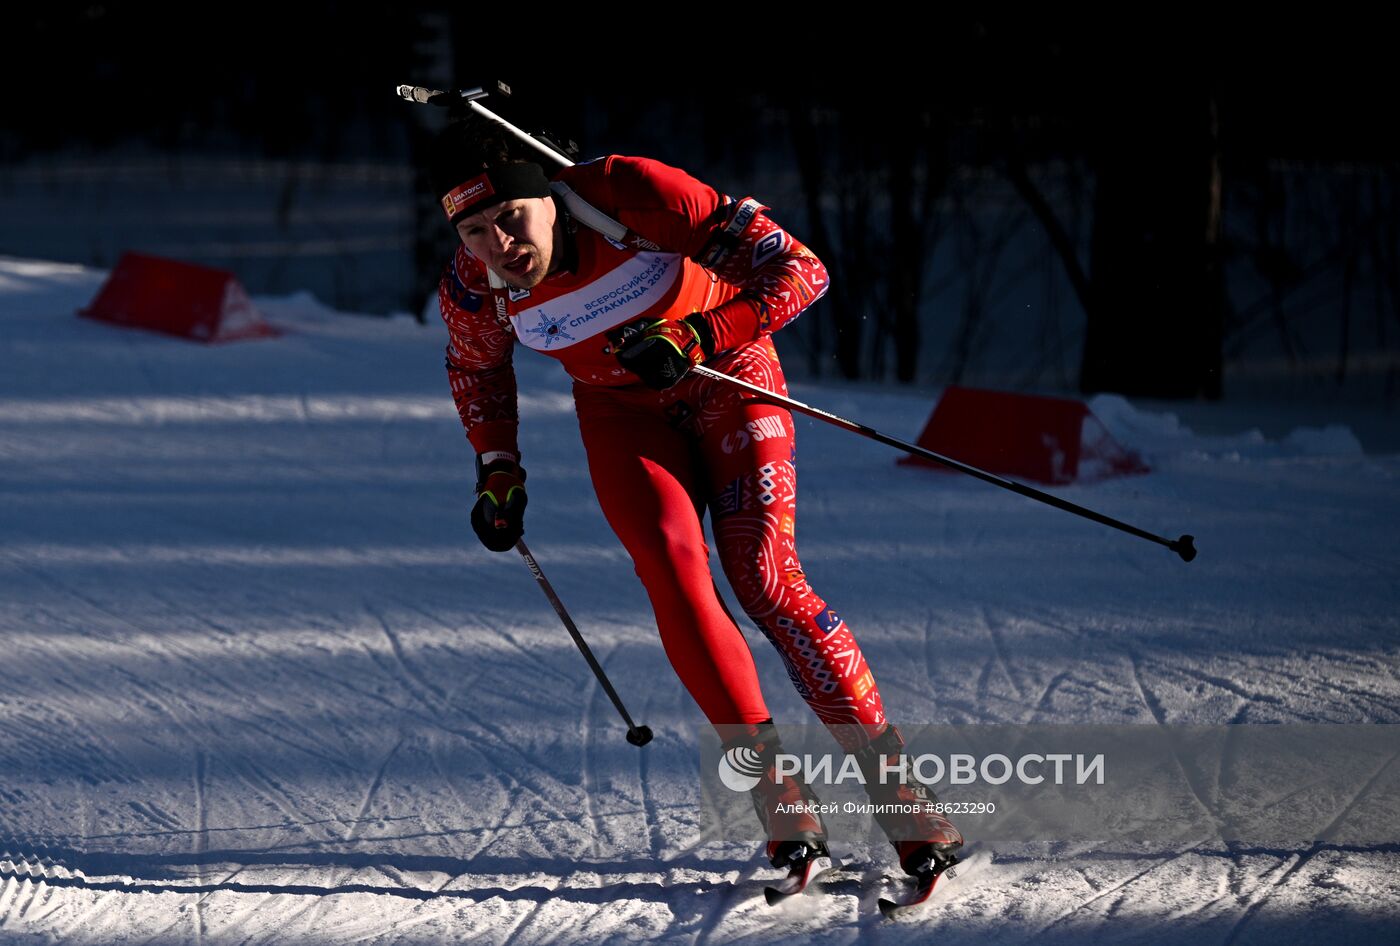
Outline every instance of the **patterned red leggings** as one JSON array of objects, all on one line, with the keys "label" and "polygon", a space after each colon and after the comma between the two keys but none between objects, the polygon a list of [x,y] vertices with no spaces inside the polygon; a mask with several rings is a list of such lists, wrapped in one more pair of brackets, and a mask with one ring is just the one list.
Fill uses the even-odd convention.
[{"label": "patterned red leggings", "polygon": [[[715,594],[701,520],[705,506],[710,506],[720,562],[743,608],[777,649],[798,692],[844,744],[859,737],[858,723],[869,736],[882,729],[885,721],[879,690],[848,626],[808,584],[795,549],[794,427],[787,410],[747,400],[731,385],[692,376],[668,391],[575,385],[576,405],[592,478],[604,514],[632,558],[653,605],[663,647],[686,687],[712,724],[756,723],[769,718],[747,642]],[[783,394],[787,391],[773,343],[765,337],[711,360],[710,367]]]}]

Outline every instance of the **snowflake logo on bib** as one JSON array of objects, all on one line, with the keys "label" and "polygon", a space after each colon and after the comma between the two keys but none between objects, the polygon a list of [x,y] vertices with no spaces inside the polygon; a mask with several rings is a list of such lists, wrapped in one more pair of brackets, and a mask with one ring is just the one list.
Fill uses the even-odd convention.
[{"label": "snowflake logo on bib", "polygon": [[558,340],[566,340],[571,342],[576,340],[563,329],[562,324],[570,316],[564,315],[556,319],[552,319],[542,311],[538,313],[540,321],[536,327],[525,329],[526,333],[541,336],[544,342],[544,347],[549,348],[552,343]]}]

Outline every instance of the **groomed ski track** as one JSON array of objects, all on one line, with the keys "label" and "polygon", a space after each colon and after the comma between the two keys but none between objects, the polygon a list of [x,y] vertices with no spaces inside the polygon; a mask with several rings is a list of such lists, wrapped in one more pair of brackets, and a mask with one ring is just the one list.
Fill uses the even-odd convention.
[{"label": "groomed ski track", "polygon": [[[874,906],[898,881],[884,847],[839,844],[843,868],[816,893],[767,908],[757,848],[707,837],[696,811],[696,710],[666,666],[640,585],[592,499],[563,372],[546,360],[517,352],[530,505],[526,538],[637,720],[655,730],[655,743],[637,750],[520,560],[480,549],[466,522],[472,463],[442,375],[442,327],[331,313],[306,296],[255,301],[288,334],[275,340],[207,347],[76,319],[105,274],[66,265],[4,259],[0,273],[0,944],[61,943],[799,943],[1253,943],[1386,942],[1400,932],[1400,851],[1306,841],[1293,848],[1244,849],[1221,842],[1212,816],[1219,783],[1193,778],[1198,845],[1149,853],[990,848],[976,871],[946,884],[919,915],[887,923]],[[897,467],[890,449],[799,418],[800,541],[810,579],[857,632],[894,718],[917,723],[1400,723],[1400,458],[1364,454],[1346,429],[1208,438],[1113,397],[1092,404],[1119,439],[1148,452],[1152,475],[1059,490],[1063,496],[1162,533],[1194,532],[1202,555],[1188,567],[1166,551],[970,480]],[[799,384],[797,397],[913,439],[932,405],[926,397]],[[769,646],[745,625],[778,723],[812,723]],[[1326,816],[1340,823],[1365,797],[1365,783]]]}]

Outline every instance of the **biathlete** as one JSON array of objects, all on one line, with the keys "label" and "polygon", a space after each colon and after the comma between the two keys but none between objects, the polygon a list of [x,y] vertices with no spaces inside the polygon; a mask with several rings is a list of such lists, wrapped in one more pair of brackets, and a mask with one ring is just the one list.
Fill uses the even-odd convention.
[{"label": "biathlete", "polygon": [[800,695],[861,765],[872,800],[895,812],[877,815],[905,870],[917,876],[948,862],[964,841],[956,828],[931,808],[932,794],[912,776],[880,778],[881,761],[902,751],[902,736],[885,716],[879,689],[849,627],[807,581],[795,545],[794,425],[788,410],[742,398],[736,387],[687,372],[696,363],[785,395],[783,372],[770,337],[825,293],[828,273],[813,252],[767,217],[767,208],[752,198],[731,199],[678,169],[644,158],[611,155],[548,174],[502,124],[473,116],[450,125],[434,144],[429,177],[460,243],[440,282],[440,310],[448,328],[447,369],[456,406],[476,455],[477,485],[471,525],[489,550],[508,551],[522,537],[527,482],[517,442],[516,382],[511,360],[515,341],[558,360],[570,377],[590,473],[604,515],[628,552],[649,597],[667,659],[728,748],[748,747],[767,765],[752,793],[773,866],[796,869],[828,853],[821,816],[802,809],[814,796],[799,779],[776,779],[771,759],[781,749],[747,643],[715,593],[701,521],[708,508],[723,570],[744,610],[779,652]]}]

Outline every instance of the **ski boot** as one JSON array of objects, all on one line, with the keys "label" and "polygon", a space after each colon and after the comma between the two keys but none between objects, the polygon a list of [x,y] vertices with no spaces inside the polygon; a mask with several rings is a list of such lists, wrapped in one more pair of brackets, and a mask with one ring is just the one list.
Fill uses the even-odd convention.
[{"label": "ski boot", "polygon": [[789,776],[778,780],[774,758],[782,750],[776,729],[771,720],[745,728],[747,733],[724,743],[725,755],[731,759],[736,751],[741,762],[747,760],[758,781],[750,790],[751,801],[767,838],[765,853],[773,867],[789,871],[783,882],[765,889],[766,900],[772,904],[801,891],[819,874],[836,867],[827,847],[827,836],[821,816],[813,807],[820,800],[801,779]]},{"label": "ski boot", "polygon": [[[957,864],[957,853],[964,843],[962,834],[948,819],[934,809],[937,799],[932,790],[916,778],[906,767],[894,768],[904,745],[902,736],[894,725],[890,725],[856,756],[864,777],[867,794],[877,806],[896,806],[890,811],[876,811],[876,820],[896,850],[901,868],[907,873],[922,880],[931,874],[935,876]],[[881,777],[882,760],[887,760],[891,770],[882,783]]]}]

